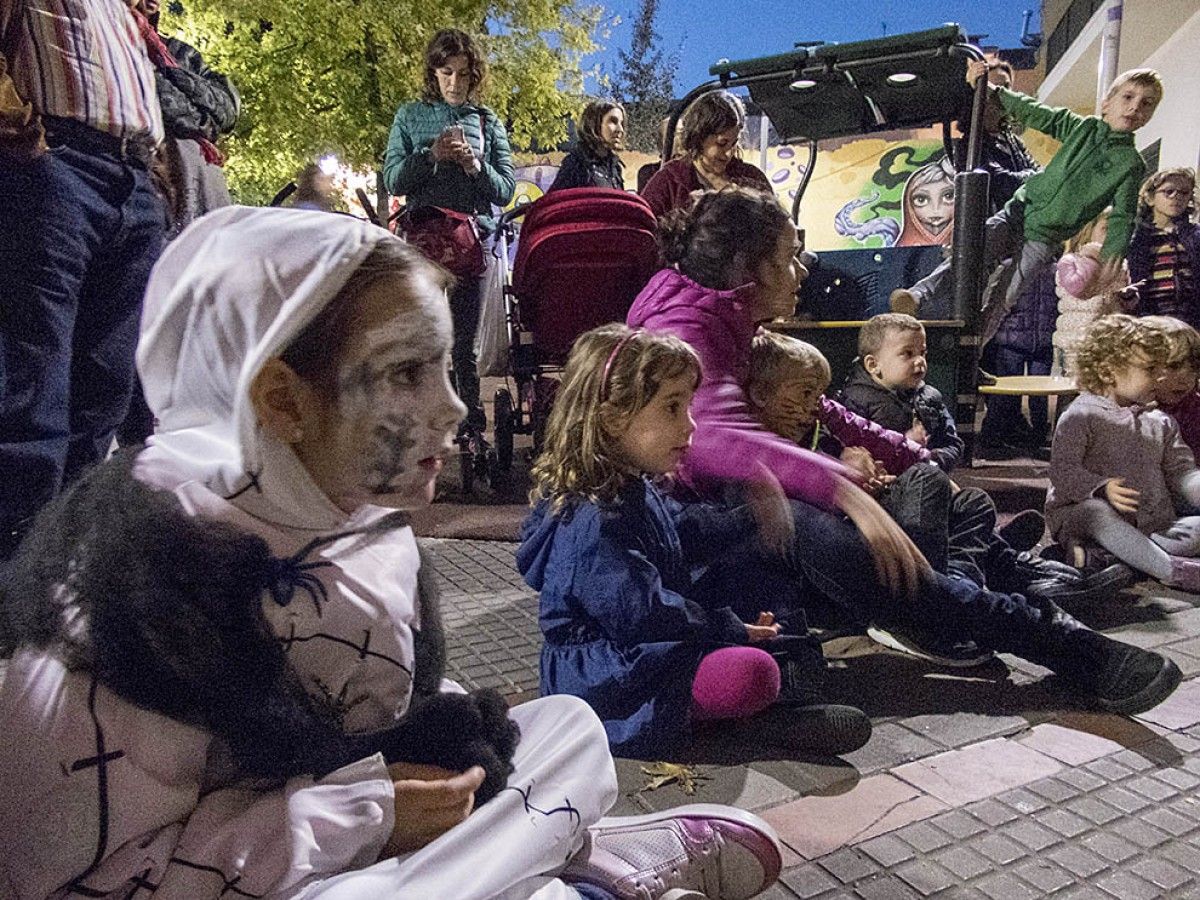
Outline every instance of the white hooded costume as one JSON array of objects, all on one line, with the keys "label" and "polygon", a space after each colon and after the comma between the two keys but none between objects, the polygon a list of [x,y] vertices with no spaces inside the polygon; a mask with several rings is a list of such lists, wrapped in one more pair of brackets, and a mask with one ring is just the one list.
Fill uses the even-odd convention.
[{"label": "white hooded costume", "polygon": [[[422,898],[572,897],[576,892],[551,876],[583,842],[584,830],[605,813],[617,796],[613,766],[601,724],[586,705],[572,697],[551,697],[519,706],[511,712],[522,733],[508,787],[458,826],[416,853],[376,862],[395,825],[395,796],[382,755],[359,760],[318,779],[300,776],[272,786],[236,779],[210,733],[124,701],[85,670],[70,670],[53,645],[19,648],[0,677],[0,897],[25,899],[74,896],[201,900],[220,897]],[[200,219],[167,248],[149,283],[137,363],[160,430],[137,459],[133,475],[145,485],[174,494],[188,515],[226,523],[265,539],[273,556],[290,557],[324,535],[365,530],[392,511],[366,505],[348,517],[321,492],[288,446],[270,439],[256,424],[248,389],[263,363],[283,350],[339,290],[386,232],[346,217],[310,212],[228,207]],[[406,526],[326,542],[305,559],[320,587],[298,592],[286,606],[264,595],[263,612],[306,690],[338,699],[346,732],[376,732],[403,716],[410,698],[419,557],[413,532]],[[61,602],[64,622],[73,611],[68,599]]]}]

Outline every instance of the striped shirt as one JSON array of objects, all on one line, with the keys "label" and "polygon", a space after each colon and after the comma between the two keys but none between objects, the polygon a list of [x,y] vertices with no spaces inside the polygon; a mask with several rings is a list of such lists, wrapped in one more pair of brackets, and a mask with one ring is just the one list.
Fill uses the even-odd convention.
[{"label": "striped shirt", "polygon": [[164,131],[155,85],[155,71],[125,0],[6,0],[0,4],[0,36],[17,90],[39,114],[76,120],[100,131],[122,138],[148,132],[157,142],[163,139]]},{"label": "striped shirt", "polygon": [[1151,268],[1145,283],[1139,290],[1142,314],[1156,314],[1176,317],[1194,326],[1200,325],[1200,310],[1195,307],[1193,280],[1198,274],[1191,271],[1186,250],[1177,234],[1173,232],[1158,232],[1151,237],[1150,246]]}]

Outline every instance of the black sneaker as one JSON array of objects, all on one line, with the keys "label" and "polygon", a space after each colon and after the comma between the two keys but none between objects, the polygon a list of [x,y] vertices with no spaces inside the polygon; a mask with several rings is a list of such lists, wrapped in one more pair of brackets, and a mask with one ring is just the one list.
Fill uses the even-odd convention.
[{"label": "black sneaker", "polygon": [[871,721],[862,710],[849,705],[829,703],[820,691],[819,686],[824,672],[804,663],[777,658],[781,674],[781,689],[779,697],[769,715],[780,742],[794,750],[832,756],[851,752],[866,744],[872,732]]},{"label": "black sneaker", "polygon": [[1133,585],[1140,577],[1132,568],[1123,563],[1117,562],[1074,581],[1048,580],[1035,580],[1027,587],[1027,592],[1064,606],[1079,606],[1110,599],[1112,595]]},{"label": "black sneaker", "polygon": [[972,640],[942,640],[920,632],[916,629],[907,626],[891,625],[886,626],[872,625],[867,628],[867,635],[878,644],[900,653],[918,658],[941,666],[953,668],[968,668],[985,664],[994,657],[993,651],[980,649]]},{"label": "black sneaker", "polygon": [[1045,533],[1045,519],[1041,512],[1033,509],[1028,509],[1016,514],[1008,523],[997,529],[997,533],[1011,548],[1019,553],[1031,550],[1040,542]]},{"label": "black sneaker", "polygon": [[1096,706],[1106,711],[1124,715],[1135,715],[1153,708],[1170,696],[1181,682],[1182,673],[1174,662],[1158,653],[1126,644],[1090,630],[1080,629],[1073,634],[1071,642],[1077,647],[1078,661],[1069,672],[1056,670],[1091,695]]}]

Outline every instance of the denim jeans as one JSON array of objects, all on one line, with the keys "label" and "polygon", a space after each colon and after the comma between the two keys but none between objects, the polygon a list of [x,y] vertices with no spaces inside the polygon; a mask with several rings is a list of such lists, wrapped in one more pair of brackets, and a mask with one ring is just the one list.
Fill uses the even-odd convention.
[{"label": "denim jeans", "polygon": [[482,428],[483,411],[480,402],[480,386],[474,345],[480,321],[481,291],[481,278],[459,277],[449,296],[449,300],[454,336],[451,354],[455,391],[468,409],[467,421]]},{"label": "denim jeans", "polygon": [[86,466],[104,458],[126,411],[134,378],[134,360],[143,295],[151,268],[160,253],[165,229],[164,208],[145,170],[104,155],[85,153],[62,145],[29,162],[0,165],[0,331],[0,527],[4,536],[33,514]]}]

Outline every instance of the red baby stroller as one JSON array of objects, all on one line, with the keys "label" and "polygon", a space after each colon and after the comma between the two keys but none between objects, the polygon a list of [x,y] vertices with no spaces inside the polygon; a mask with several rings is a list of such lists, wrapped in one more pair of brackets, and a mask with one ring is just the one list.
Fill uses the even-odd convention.
[{"label": "red baby stroller", "polygon": [[558,380],[549,376],[561,369],[577,336],[604,323],[623,321],[634,299],[659,266],[654,215],[645,201],[635,194],[611,189],[579,188],[556,191],[503,216],[504,223],[524,215],[510,284],[504,289],[510,343],[507,375],[515,382],[515,398],[508,388],[497,389],[494,398],[496,469],[503,475],[511,469],[515,434],[532,434],[534,455],[539,449]]}]

